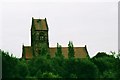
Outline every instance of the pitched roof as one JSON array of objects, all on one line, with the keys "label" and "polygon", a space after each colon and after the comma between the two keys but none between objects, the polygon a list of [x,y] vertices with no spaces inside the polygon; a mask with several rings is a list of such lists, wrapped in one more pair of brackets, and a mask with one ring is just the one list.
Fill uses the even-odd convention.
[{"label": "pitched roof", "polygon": [[44,19],[33,19],[32,17],[32,28],[34,25],[36,31],[37,30],[48,30],[48,27],[46,18]]},{"label": "pitched roof", "polygon": [[[89,56],[87,51],[86,46],[84,47],[74,47],[75,57],[76,58],[85,58]],[[23,46],[23,52],[22,57],[26,59],[31,59],[33,57],[32,52],[32,47],[28,46]],[[57,47],[50,47],[49,49],[51,57],[54,57],[55,55],[55,53],[57,49]],[[65,58],[68,58],[68,47],[62,47],[62,52]]]},{"label": "pitched roof", "polygon": [[[89,55],[88,54],[86,47],[74,47],[75,57],[78,58],[85,58]],[[68,47],[62,47],[62,52],[65,58],[68,58]],[[55,55],[56,49],[57,51],[56,47],[51,47],[49,48],[51,57],[54,57]]]},{"label": "pitched roof", "polygon": [[30,46],[23,46],[23,57],[26,59],[31,59],[33,57],[32,52],[32,47]]}]

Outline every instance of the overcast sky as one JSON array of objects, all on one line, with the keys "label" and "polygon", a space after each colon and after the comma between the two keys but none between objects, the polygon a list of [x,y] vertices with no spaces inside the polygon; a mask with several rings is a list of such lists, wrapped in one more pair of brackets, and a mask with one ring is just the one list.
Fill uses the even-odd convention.
[{"label": "overcast sky", "polygon": [[87,49],[89,53],[89,54],[92,58],[97,52],[103,52],[118,51],[118,2],[114,1],[108,2],[109,1],[104,2],[102,1],[97,2],[93,1],[93,2],[88,1],[90,2],[85,1],[87,2],[3,2],[1,6],[2,11],[0,25],[3,27],[0,27],[0,44],[0,48],[11,53],[17,57],[21,57],[22,55],[22,44],[29,46],[31,45],[31,37],[30,32],[32,17],[37,18],[47,18],[47,21],[49,29],[49,41],[50,47],[52,46],[56,46],[57,42],[63,46],[67,47],[69,41],[73,41],[74,46],[78,46],[83,47],[81,46],[87,45]]}]

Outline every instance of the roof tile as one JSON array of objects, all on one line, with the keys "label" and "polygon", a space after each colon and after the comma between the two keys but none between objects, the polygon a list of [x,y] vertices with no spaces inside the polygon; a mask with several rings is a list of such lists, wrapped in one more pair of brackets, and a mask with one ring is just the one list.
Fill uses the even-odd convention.
[{"label": "roof tile", "polygon": [[[86,54],[88,54],[85,48],[86,47],[74,47],[75,55],[76,58],[85,58],[89,55]],[[62,47],[62,52],[65,58],[68,58],[68,47]],[[51,57],[54,57],[55,55],[56,49],[57,51],[56,47],[51,47],[49,48]]]}]

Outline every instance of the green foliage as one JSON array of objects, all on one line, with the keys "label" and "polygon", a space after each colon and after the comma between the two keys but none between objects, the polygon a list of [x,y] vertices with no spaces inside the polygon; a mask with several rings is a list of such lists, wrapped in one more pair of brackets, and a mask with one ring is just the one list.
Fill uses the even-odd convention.
[{"label": "green foliage", "polygon": [[[116,63],[117,60],[116,59],[113,55],[107,55],[106,53],[102,54],[104,53],[99,53],[97,54],[97,56],[96,56],[93,58],[92,59],[93,63],[98,67],[99,71],[99,77],[102,78],[116,78],[116,73],[117,69],[115,69],[117,64]],[[99,57],[98,55],[98,54],[99,54]],[[101,57],[101,55],[102,55],[102,56]]]},{"label": "green foliage", "polygon": [[[116,70],[115,77],[119,79],[120,73],[120,57],[117,57],[115,63],[115,70],[114,68],[115,72]],[[118,55],[119,55],[119,54],[118,53]]]},{"label": "green foliage", "polygon": [[118,51],[117,58],[120,59],[120,51]]},{"label": "green foliage", "polygon": [[62,53],[62,49],[61,44],[60,46],[57,42],[57,52],[55,54],[56,57],[59,57],[63,58],[64,57]]},{"label": "green foliage", "polygon": [[25,78],[27,76],[28,72],[28,67],[25,60],[22,60],[18,62],[17,67],[17,71],[19,75],[18,77],[21,78]]},{"label": "green foliage", "polygon": [[34,80],[38,80],[38,78],[83,78],[87,79],[92,78],[92,79],[101,78],[114,78],[118,80],[119,79],[120,71],[120,58],[118,57],[115,58],[113,55],[109,56],[102,52],[103,53],[96,56],[98,57],[94,56],[96,57],[90,59],[86,58],[81,59],[79,58],[69,57],[71,58],[62,58],[60,57],[62,52],[61,51],[61,47],[58,43],[58,50],[56,54],[58,55],[52,58],[50,57],[49,53],[45,53],[48,55],[42,55],[35,57],[30,60],[19,59],[12,56],[9,56],[8,52],[5,52],[0,50],[0,55],[2,55],[2,59],[3,63],[2,65],[3,71],[2,69],[3,78],[22,78],[20,79],[26,78],[30,78]]},{"label": "green foliage", "polygon": [[[8,52],[0,51],[1,54],[2,54],[2,63],[4,63],[2,64],[2,76],[3,78],[6,77],[6,78],[14,78],[17,77],[19,75],[18,72],[16,72],[17,70],[18,59],[14,58],[14,57],[11,57],[9,56]],[[16,73],[16,74],[15,74]]]},{"label": "green foliage", "polygon": [[109,57],[113,57],[113,55],[109,55],[104,52],[99,52],[92,58],[95,59],[93,58],[98,58]]},{"label": "green foliage", "polygon": [[30,74],[30,76],[36,76],[37,75],[38,77],[42,76],[38,74],[41,73],[48,71],[49,73],[51,70],[51,66],[49,58],[48,60],[46,56],[39,56],[37,57],[36,57],[29,61],[28,65]]},{"label": "green foliage", "polygon": [[71,58],[72,59],[68,59],[67,62],[67,71],[72,74],[67,75],[69,76],[67,77],[71,77],[82,78],[96,78],[98,74],[98,70],[96,66],[97,65],[93,65],[95,64],[93,63],[87,59],[81,59],[77,58],[79,59]]},{"label": "green foliage", "polygon": [[64,76],[66,73],[65,66],[66,62],[65,64],[65,59],[60,57],[55,57],[51,59],[52,71],[53,73],[57,75],[58,73],[59,75],[60,76]]},{"label": "green foliage", "polygon": [[40,54],[43,55],[47,55],[48,53],[48,52],[47,48],[42,46],[41,49]]},{"label": "green foliage", "polygon": [[51,72],[46,72],[42,74],[41,78],[62,78],[58,75],[56,75]]},{"label": "green foliage", "polygon": [[28,71],[26,61],[20,60],[12,56],[9,56],[8,52],[0,51],[1,54],[2,52],[2,64],[3,62],[2,67],[2,77],[5,78],[25,78],[28,73]]},{"label": "green foliage", "polygon": [[75,54],[73,45],[72,41],[69,41],[68,48],[68,57],[70,58],[74,57],[74,53]]}]

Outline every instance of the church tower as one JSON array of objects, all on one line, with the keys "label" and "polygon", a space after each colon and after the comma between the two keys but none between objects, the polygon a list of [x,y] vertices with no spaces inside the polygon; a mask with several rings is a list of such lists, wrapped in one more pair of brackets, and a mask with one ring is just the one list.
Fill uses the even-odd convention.
[{"label": "church tower", "polygon": [[[31,46],[24,46],[23,44],[22,51],[22,58],[27,59],[25,60],[29,60],[34,57],[39,55],[43,55],[47,53],[48,52],[52,58],[53,57],[54,57],[57,50],[57,47],[49,47],[49,41],[48,30],[48,26],[46,18],[44,19],[36,19],[32,18],[31,33]],[[86,45],[85,47],[74,47],[75,55],[74,54],[75,58],[87,58],[89,57]],[[68,58],[68,47],[62,47],[62,52],[65,58]]]},{"label": "church tower", "polygon": [[41,54],[42,49],[44,49],[48,50],[49,48],[48,32],[48,26],[46,18],[44,19],[36,19],[32,18],[31,32],[31,44],[33,56],[37,56],[37,55]]}]

